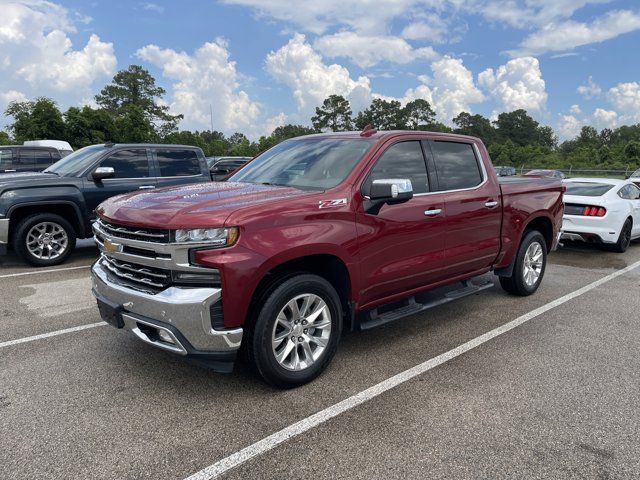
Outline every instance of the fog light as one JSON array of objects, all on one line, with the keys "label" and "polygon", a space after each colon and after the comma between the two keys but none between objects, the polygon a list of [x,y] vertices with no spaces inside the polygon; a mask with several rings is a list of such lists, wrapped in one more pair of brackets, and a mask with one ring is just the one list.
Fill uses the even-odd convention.
[{"label": "fog light", "polygon": [[175,343],[172,337],[167,331],[160,329],[158,329],[158,335],[161,340],[167,343],[174,344],[176,344]]}]

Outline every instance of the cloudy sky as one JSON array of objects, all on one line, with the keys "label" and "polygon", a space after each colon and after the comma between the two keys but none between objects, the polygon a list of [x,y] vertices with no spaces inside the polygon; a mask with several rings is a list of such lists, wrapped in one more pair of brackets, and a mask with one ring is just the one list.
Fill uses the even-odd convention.
[{"label": "cloudy sky", "polygon": [[[151,2],[128,0],[0,0],[0,108],[3,112],[9,101],[50,95],[64,108],[88,103],[117,70],[137,62],[150,70],[168,93],[165,100],[175,112],[186,115],[181,128],[208,129],[212,107],[214,128],[229,133],[240,130],[255,138],[284,123],[307,123],[316,106],[328,95],[336,92],[350,99],[355,112],[367,106],[373,97],[394,98],[404,101],[422,97],[430,101],[445,124],[463,110],[495,117],[496,112],[525,108],[542,123],[553,126],[561,138],[573,137],[586,122],[600,128],[640,122],[640,0],[158,0]],[[11,120],[0,116],[0,128]]]}]

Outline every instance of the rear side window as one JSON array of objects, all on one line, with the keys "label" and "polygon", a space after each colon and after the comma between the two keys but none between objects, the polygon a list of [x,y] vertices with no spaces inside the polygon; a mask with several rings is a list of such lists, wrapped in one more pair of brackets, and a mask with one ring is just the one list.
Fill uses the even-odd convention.
[{"label": "rear side window", "polygon": [[115,174],[113,178],[142,178],[150,176],[149,162],[148,162],[146,150],[142,149],[133,149],[131,150],[121,150],[116,152],[100,163],[100,167],[110,167],[114,169]]},{"label": "rear side window", "polygon": [[201,172],[200,161],[195,151],[191,150],[158,150],[156,154],[160,170],[160,174],[162,177],[185,176],[199,175]]},{"label": "rear side window", "polygon": [[567,188],[566,193],[568,195],[581,196],[598,197],[603,195],[612,189],[614,185],[592,182],[567,182],[566,185]]},{"label": "rear side window", "polygon": [[52,156],[50,151],[44,150],[35,150],[35,163],[36,167],[40,169],[44,169],[51,165],[52,161]]},{"label": "rear side window", "polygon": [[22,168],[30,168],[35,167],[35,151],[31,149],[18,149],[18,157],[16,162],[16,166]]},{"label": "rear side window", "polygon": [[626,185],[617,193],[621,198],[631,200],[635,200],[640,198],[640,189],[634,185]]},{"label": "rear side window", "polygon": [[425,193],[428,191],[428,183],[426,166],[421,146],[419,141],[407,141],[394,144],[385,151],[374,166],[367,180],[365,191],[368,191],[373,181],[381,179],[409,179],[412,184],[414,194]]},{"label": "rear side window", "polygon": [[12,150],[10,149],[0,149],[0,169],[7,169],[12,167],[13,165],[13,159]]},{"label": "rear side window", "polygon": [[461,189],[472,188],[479,185],[482,181],[482,176],[478,162],[471,144],[463,143],[440,141],[435,141],[431,143],[438,177],[439,191],[456,190]]}]

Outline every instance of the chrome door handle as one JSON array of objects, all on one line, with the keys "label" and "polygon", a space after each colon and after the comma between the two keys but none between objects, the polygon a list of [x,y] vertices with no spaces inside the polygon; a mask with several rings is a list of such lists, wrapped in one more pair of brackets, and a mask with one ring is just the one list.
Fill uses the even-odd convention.
[{"label": "chrome door handle", "polygon": [[498,202],[496,201],[488,201],[486,202],[485,203],[485,207],[489,208],[493,208],[497,206],[498,204]]},{"label": "chrome door handle", "polygon": [[140,186],[139,189],[152,189],[156,187],[151,185],[146,185],[144,186]]},{"label": "chrome door handle", "polygon": [[442,211],[441,209],[432,209],[424,211],[424,215],[427,216],[435,216],[439,215]]}]

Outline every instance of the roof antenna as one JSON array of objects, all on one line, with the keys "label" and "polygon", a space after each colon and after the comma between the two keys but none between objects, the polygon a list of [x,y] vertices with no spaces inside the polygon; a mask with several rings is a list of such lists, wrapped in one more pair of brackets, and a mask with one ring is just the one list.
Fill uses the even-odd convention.
[{"label": "roof antenna", "polygon": [[360,134],[361,137],[369,137],[376,133],[377,133],[377,131],[371,124],[367,124],[363,129]]}]

